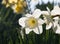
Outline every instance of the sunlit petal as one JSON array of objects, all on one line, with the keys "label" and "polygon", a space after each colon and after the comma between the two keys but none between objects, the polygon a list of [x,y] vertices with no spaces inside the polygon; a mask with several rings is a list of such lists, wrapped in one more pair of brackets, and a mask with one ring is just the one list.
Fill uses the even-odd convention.
[{"label": "sunlit petal", "polygon": [[54,6],[54,8],[51,12],[52,17],[53,16],[58,15],[60,15],[60,10],[59,6]]},{"label": "sunlit petal", "polygon": [[45,23],[45,21],[41,19],[38,20],[38,25],[41,25]]},{"label": "sunlit petal", "polygon": [[50,23],[46,25],[46,30],[48,30],[52,27],[52,23]]},{"label": "sunlit petal", "polygon": [[37,9],[33,12],[32,16],[33,14],[33,17],[38,18],[39,18],[41,14],[41,10]]},{"label": "sunlit petal", "polygon": [[32,17],[32,15],[27,13],[25,16],[28,17]]},{"label": "sunlit petal", "polygon": [[37,27],[32,30],[37,34],[39,34],[39,31]]},{"label": "sunlit petal", "polygon": [[48,11],[42,11],[42,14],[45,15],[49,15]]},{"label": "sunlit petal", "polygon": [[25,33],[28,34],[32,31],[32,29],[26,28],[25,29]]},{"label": "sunlit petal", "polygon": [[55,33],[58,34],[60,34],[60,26],[58,25],[57,24],[57,28]]},{"label": "sunlit petal", "polygon": [[18,22],[19,22],[19,25],[22,25],[20,26],[25,27],[25,20],[28,18],[24,17],[21,17],[23,18],[20,18]]}]

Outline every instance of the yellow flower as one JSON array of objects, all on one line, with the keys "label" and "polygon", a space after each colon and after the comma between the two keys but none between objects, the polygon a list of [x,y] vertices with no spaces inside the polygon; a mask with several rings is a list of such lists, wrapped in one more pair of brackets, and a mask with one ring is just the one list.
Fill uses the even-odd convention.
[{"label": "yellow flower", "polygon": [[23,0],[3,0],[2,3],[3,4],[7,6],[5,7],[8,7],[12,5],[14,5],[18,3],[21,5],[24,5],[22,6],[26,7],[26,2]]},{"label": "yellow flower", "polygon": [[19,1],[18,3],[12,6],[13,11],[16,13],[23,13],[24,11],[24,7],[26,7],[25,3],[24,5],[25,2]]},{"label": "yellow flower", "polygon": [[19,1],[17,0],[8,0],[8,3],[12,3],[10,4],[16,3]]},{"label": "yellow flower", "polygon": [[12,4],[14,4],[18,2],[18,0],[3,0],[2,3],[3,4],[7,6],[5,7],[8,7]]}]

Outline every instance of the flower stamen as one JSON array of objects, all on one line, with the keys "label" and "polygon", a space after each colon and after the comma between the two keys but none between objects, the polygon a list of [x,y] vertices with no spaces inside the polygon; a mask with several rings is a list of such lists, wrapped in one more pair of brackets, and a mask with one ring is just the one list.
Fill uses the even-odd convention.
[{"label": "flower stamen", "polygon": [[26,26],[30,28],[35,28],[38,24],[37,19],[33,18],[35,17],[30,17],[30,18],[26,20]]}]

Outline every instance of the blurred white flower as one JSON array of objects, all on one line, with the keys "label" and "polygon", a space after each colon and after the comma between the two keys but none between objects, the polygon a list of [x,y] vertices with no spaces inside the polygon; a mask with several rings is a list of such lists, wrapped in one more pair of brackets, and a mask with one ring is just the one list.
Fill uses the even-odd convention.
[{"label": "blurred white flower", "polygon": [[39,0],[39,5],[43,4],[42,3],[42,0]]},{"label": "blurred white flower", "polygon": [[48,1],[52,4],[54,0],[50,0]]},{"label": "blurred white flower", "polygon": [[31,0],[30,2],[30,6],[31,12],[32,14],[35,9],[36,9],[36,5],[37,5],[39,0]]},{"label": "blurred white flower", "polygon": [[52,9],[51,14],[52,16],[59,15],[60,15],[60,8],[57,4],[57,6],[54,6],[53,11]]},{"label": "blurred white flower", "polygon": [[47,7],[48,11],[42,11],[43,16],[46,24],[46,30],[48,30],[53,26],[52,22],[53,22],[52,18],[49,12],[50,12],[49,7],[48,9]]},{"label": "blurred white flower", "polygon": [[41,14],[41,11],[38,9],[36,9],[31,16],[31,14],[26,14],[26,16],[25,17],[21,17],[19,20],[19,25],[21,25],[24,29],[25,27],[25,31],[27,35],[28,34],[32,31],[33,31],[37,34],[41,34],[43,31],[42,24],[45,22],[43,20],[39,18]]},{"label": "blurred white flower", "polygon": [[49,0],[42,0],[44,4],[47,4]]}]

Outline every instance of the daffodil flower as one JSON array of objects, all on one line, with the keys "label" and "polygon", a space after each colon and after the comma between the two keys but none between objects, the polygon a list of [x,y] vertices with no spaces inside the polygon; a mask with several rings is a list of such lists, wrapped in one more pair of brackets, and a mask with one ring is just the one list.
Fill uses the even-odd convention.
[{"label": "daffodil flower", "polygon": [[18,13],[17,14],[25,12],[24,11],[25,6],[26,8],[26,3],[24,2],[18,2],[18,3],[13,5],[11,8],[13,9],[14,13]]},{"label": "daffodil flower", "polygon": [[45,22],[40,18],[39,18],[41,14],[41,11],[38,9],[36,9],[31,16],[31,14],[26,14],[26,16],[25,17],[21,17],[19,20],[19,25],[21,25],[23,29],[24,27],[25,29],[26,34],[28,34],[32,31],[36,33],[37,34],[41,34],[43,31],[42,24]]},{"label": "daffodil flower", "polygon": [[3,0],[2,3],[3,4],[7,6],[5,7],[11,7],[9,6],[16,5],[18,3],[20,3],[21,6],[22,4],[25,8],[26,4],[27,3],[23,0]]},{"label": "daffodil flower", "polygon": [[48,11],[42,11],[43,16],[46,24],[46,30],[49,30],[52,26],[53,25],[52,22],[52,17],[50,13],[48,12],[50,11],[48,7]]},{"label": "daffodil flower", "polygon": [[14,13],[18,13],[18,14],[23,12],[24,9],[22,5],[20,4],[16,4],[11,7],[13,9]]},{"label": "daffodil flower", "polygon": [[60,18],[59,17],[55,17],[53,18],[54,20],[54,31],[56,34],[60,34]]},{"label": "daffodil flower", "polygon": [[52,17],[53,16],[60,15],[60,8],[57,4],[56,7],[55,5],[52,11],[51,12]]},{"label": "daffodil flower", "polygon": [[8,7],[12,4],[14,4],[18,2],[18,0],[3,0],[2,3],[3,4],[7,6],[5,7]]},{"label": "daffodil flower", "polygon": [[12,4],[13,3],[17,3],[19,1],[17,0],[8,0],[8,2]]}]

